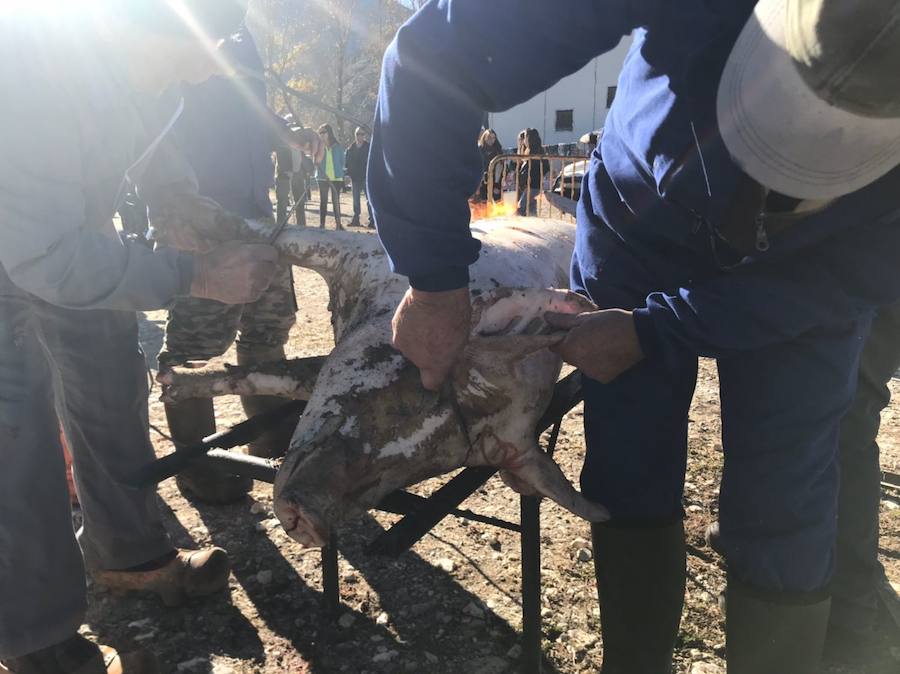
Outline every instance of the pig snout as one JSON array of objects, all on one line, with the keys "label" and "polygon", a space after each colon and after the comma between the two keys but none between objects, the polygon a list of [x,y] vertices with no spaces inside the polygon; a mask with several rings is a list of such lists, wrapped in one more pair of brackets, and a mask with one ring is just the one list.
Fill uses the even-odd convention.
[{"label": "pig snout", "polygon": [[[313,451],[307,459],[312,459],[312,467],[307,461],[303,461],[300,454],[293,454],[289,452],[276,476],[274,487],[274,511],[286,533],[292,538],[305,547],[322,547],[329,541],[331,530],[331,523],[328,514],[334,487],[329,481],[330,469],[321,465],[315,458],[330,455]],[[302,477],[304,467],[313,469],[309,473],[318,477],[313,483]]]},{"label": "pig snout", "polygon": [[274,505],[274,511],[286,533],[293,539],[305,547],[321,547],[327,544],[330,536],[329,528],[324,524],[322,519],[309,508],[301,504],[298,499],[292,498],[290,494],[282,494],[276,498]]}]

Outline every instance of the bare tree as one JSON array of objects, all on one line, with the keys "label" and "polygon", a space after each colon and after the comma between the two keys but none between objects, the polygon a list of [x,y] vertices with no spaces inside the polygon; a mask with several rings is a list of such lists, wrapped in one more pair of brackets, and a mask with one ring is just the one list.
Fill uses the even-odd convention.
[{"label": "bare tree", "polygon": [[299,102],[290,107],[283,91],[273,87],[269,102],[276,111],[283,114],[291,107],[297,111],[298,121],[307,125],[316,125],[325,121],[332,122],[343,141],[348,139],[345,117],[367,121],[373,116],[382,56],[385,48],[411,10],[395,0],[254,0],[248,24],[257,40],[265,64],[270,71],[291,87],[335,110],[337,114],[323,112],[319,107]]}]

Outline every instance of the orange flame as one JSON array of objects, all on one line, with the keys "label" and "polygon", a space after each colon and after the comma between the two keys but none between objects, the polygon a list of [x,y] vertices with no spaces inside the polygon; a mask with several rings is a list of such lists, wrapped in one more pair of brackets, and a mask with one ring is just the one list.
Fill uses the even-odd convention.
[{"label": "orange flame", "polygon": [[517,210],[515,204],[502,201],[490,202],[474,202],[470,201],[471,220],[481,220],[502,217],[507,217],[515,215]]}]

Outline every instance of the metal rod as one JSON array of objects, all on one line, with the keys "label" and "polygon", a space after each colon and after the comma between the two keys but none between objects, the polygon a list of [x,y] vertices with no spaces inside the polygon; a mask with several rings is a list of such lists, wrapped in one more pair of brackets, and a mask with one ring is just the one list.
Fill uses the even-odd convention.
[{"label": "metal rod", "polygon": [[[425,497],[402,490],[397,490],[383,498],[376,507],[378,510],[403,515],[413,515],[429,503],[429,499]],[[467,509],[454,508],[448,513],[459,518],[486,524],[503,529],[516,532],[520,531],[520,525],[498,518],[482,515]]]},{"label": "metal rod", "polygon": [[228,429],[211,435],[199,442],[179,449],[139,468],[133,473],[122,480],[124,484],[136,487],[145,487],[157,484],[162,481],[177,474],[199,459],[203,457],[213,448],[227,449],[246,444],[257,438],[264,431],[273,427],[289,416],[300,413],[305,409],[306,401],[290,401],[277,408],[255,416]]},{"label": "metal rod", "polygon": [[553,426],[547,445],[546,453],[552,458],[553,454],[554,454],[561,427],[562,419],[560,419]]},{"label": "metal rod", "polygon": [[221,449],[215,449],[208,452],[207,456],[200,459],[201,463],[214,465],[230,474],[243,477],[249,477],[255,480],[273,484],[277,471],[277,465],[275,461]]},{"label": "metal rod", "polygon": [[532,496],[520,496],[521,525],[522,609],[523,622],[522,641],[522,674],[540,674],[542,667],[542,658],[540,602],[541,575],[540,564],[540,498]]},{"label": "metal rod", "polygon": [[407,550],[424,536],[456,507],[479,488],[496,473],[497,469],[489,467],[469,467],[458,474],[429,497],[427,505],[413,515],[407,515],[388,530],[378,536],[368,547],[371,553],[391,556],[397,556]]},{"label": "metal rod", "polygon": [[338,562],[337,539],[336,534],[332,533],[328,544],[321,549],[322,560],[321,565],[322,569],[323,599],[322,608],[325,615],[329,617],[336,615],[340,607],[340,592],[338,572]]}]

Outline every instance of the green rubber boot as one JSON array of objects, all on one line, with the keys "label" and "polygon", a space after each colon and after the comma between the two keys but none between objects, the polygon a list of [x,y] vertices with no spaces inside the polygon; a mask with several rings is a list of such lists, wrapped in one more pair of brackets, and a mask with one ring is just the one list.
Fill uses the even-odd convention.
[{"label": "green rubber boot", "polygon": [[592,524],[592,533],[603,645],[603,659],[602,674],[671,674],[674,646],[680,622],[684,598],[686,563],[683,523],[679,522],[661,527],[615,527],[604,524]]},{"label": "green rubber boot", "polygon": [[831,598],[823,593],[801,594],[761,593],[730,577],[726,594],[726,653],[728,674],[818,674],[830,611]]}]

